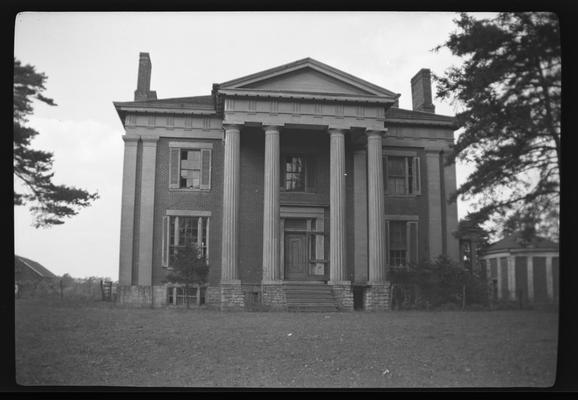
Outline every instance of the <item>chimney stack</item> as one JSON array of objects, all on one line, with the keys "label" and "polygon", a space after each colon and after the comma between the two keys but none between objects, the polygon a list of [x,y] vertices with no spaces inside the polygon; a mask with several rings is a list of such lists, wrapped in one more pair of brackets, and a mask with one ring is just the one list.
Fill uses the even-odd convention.
[{"label": "chimney stack", "polygon": [[431,74],[430,70],[424,68],[419,71],[411,80],[412,98],[413,110],[431,113],[435,113],[435,107],[432,102],[431,81]]},{"label": "chimney stack", "polygon": [[150,84],[152,65],[150,59],[149,53],[145,53],[141,52],[139,56],[139,65],[138,74],[137,89],[134,94],[134,101],[152,100],[156,100],[156,91],[150,91]]}]

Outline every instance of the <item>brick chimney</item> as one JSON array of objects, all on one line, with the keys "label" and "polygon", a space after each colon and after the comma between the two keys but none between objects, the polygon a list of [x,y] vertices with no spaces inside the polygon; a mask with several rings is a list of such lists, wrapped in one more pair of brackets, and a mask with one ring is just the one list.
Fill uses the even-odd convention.
[{"label": "brick chimney", "polygon": [[411,80],[413,110],[432,113],[435,113],[435,107],[432,102],[431,81],[431,74],[430,70],[424,68],[419,71]]},{"label": "brick chimney", "polygon": [[149,53],[145,53],[141,52],[139,56],[139,65],[138,74],[137,89],[134,94],[134,101],[153,100],[157,100],[156,91],[150,91],[150,84],[152,65],[150,59]]}]

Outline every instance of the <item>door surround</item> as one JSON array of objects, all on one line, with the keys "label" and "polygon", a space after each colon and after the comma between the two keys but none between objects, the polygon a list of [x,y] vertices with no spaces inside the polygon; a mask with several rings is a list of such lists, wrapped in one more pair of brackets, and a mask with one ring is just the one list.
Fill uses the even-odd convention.
[{"label": "door surround", "polygon": [[[315,221],[317,230],[324,231],[325,208],[321,207],[299,206],[280,206],[280,269],[281,281],[285,281],[285,223],[284,222],[286,218],[307,219],[311,219]],[[323,255],[325,251],[324,241],[320,240],[316,245],[316,251]],[[287,282],[295,282],[293,281],[286,281]]]}]

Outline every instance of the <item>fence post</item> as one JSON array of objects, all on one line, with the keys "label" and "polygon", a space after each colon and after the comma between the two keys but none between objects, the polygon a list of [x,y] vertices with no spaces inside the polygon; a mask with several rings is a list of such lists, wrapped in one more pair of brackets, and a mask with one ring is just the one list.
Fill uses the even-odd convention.
[{"label": "fence post", "polygon": [[463,285],[462,288],[462,310],[464,310],[466,305],[466,285]]}]

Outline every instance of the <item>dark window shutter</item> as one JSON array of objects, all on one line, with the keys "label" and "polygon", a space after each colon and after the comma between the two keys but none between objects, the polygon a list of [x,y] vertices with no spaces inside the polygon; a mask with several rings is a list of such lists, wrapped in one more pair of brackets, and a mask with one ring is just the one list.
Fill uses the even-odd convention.
[{"label": "dark window shutter", "polygon": [[421,190],[420,169],[420,158],[418,157],[413,157],[412,161],[413,163],[412,167],[413,175],[413,194],[421,194]]},{"label": "dark window shutter", "polygon": [[170,157],[169,180],[169,188],[179,188],[179,184],[180,178],[179,174],[180,166],[179,167],[180,159],[180,149],[174,148],[170,148]]},{"label": "dark window shutter", "polygon": [[306,192],[316,192],[317,182],[316,183],[317,174],[317,170],[316,166],[317,160],[312,156],[308,156],[306,163],[307,185]]},{"label": "dark window shutter", "polygon": [[201,149],[201,180],[200,189],[210,189],[211,173],[211,149]]},{"label": "dark window shutter", "polygon": [[169,219],[168,215],[163,217],[162,236],[162,266],[164,267],[168,267],[169,239],[170,235],[169,234]]},{"label": "dark window shutter", "polygon": [[387,156],[382,156],[383,172],[383,179],[384,193],[388,194],[387,181]]},{"label": "dark window shutter", "polygon": [[419,259],[418,252],[418,226],[417,222],[408,222],[407,230],[408,232],[408,242],[409,258],[409,262],[414,264],[418,263]]},{"label": "dark window shutter", "polygon": [[391,247],[390,240],[390,225],[389,220],[386,220],[385,225],[385,241],[386,245],[385,246],[385,251],[386,265],[390,266],[390,245]]}]

